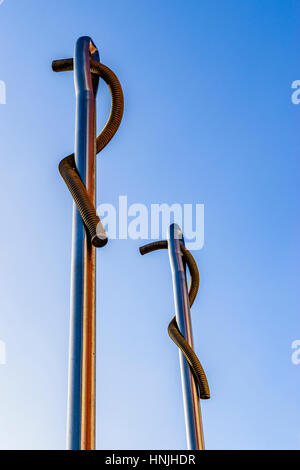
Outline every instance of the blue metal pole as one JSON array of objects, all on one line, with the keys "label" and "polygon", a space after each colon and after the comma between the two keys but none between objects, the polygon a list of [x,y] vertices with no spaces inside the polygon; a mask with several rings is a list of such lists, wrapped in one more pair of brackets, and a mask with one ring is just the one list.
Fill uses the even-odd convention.
[{"label": "blue metal pole", "polygon": [[[69,364],[68,397],[67,436],[67,448],[74,450],[82,448],[82,412],[84,404],[82,400],[82,394],[84,382],[82,373],[85,366],[83,358],[84,332],[84,324],[87,315],[95,319],[95,312],[86,309],[95,309],[95,254],[87,238],[80,214],[74,202],[73,209],[71,279]],[[77,168],[81,178],[88,190],[90,197],[95,198],[95,96],[97,87],[90,74],[90,59],[99,60],[98,52],[90,37],[81,37],[76,41],[74,56],[74,75],[76,98],[75,160]],[[87,279],[90,284],[87,290]],[[95,406],[93,403],[93,414]]]},{"label": "blue metal pole", "polygon": [[[191,347],[194,349],[188,292],[186,279],[185,268],[182,258],[180,246],[180,242],[184,244],[184,239],[180,227],[176,224],[171,224],[168,233],[168,246],[169,258],[172,272],[173,288],[176,318],[179,330]],[[194,378],[191,370],[182,352],[179,349],[182,387],[186,429],[187,445],[189,450],[204,450],[204,440],[200,404],[200,399],[197,384]]]}]

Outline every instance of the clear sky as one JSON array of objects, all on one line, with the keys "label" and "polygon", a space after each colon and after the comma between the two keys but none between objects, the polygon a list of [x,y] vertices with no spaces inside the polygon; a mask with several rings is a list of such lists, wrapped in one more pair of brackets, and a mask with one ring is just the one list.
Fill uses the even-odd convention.
[{"label": "clear sky", "polygon": [[[97,0],[4,0],[0,6],[0,79],[6,83],[6,105],[0,104],[1,137],[0,141],[1,199],[0,340],[6,343],[7,365],[0,365],[0,448],[49,449],[65,447],[72,200],[57,170],[59,160],[73,150],[75,100],[72,73],[54,74],[51,69],[52,59],[70,57],[77,37],[90,35],[100,50],[101,60],[115,71],[123,86],[125,98],[124,120],[116,137],[99,157],[97,170],[98,202],[116,203],[119,195],[127,195],[129,203],[201,203],[205,205],[205,243],[203,249],[193,252],[201,274],[200,291],[192,310],[195,347],[207,372],[213,398],[201,403],[207,449],[300,449],[300,365],[293,365],[291,343],[300,338],[299,305],[299,139],[300,105],[291,104],[291,83],[300,78],[299,32],[299,2],[292,0]],[[186,445],[177,349],[167,335],[167,325],[174,312],[170,269],[166,251],[142,257],[137,252],[142,240],[114,240],[98,251],[97,292],[97,449],[183,449]],[[98,96],[98,127],[102,125],[109,112],[109,93],[102,83]]]}]

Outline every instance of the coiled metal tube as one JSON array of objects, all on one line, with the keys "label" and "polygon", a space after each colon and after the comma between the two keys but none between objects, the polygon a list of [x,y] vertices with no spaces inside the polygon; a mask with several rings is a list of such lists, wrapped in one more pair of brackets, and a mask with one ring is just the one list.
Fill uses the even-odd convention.
[{"label": "coiled metal tube", "polygon": [[[76,168],[74,152],[63,159],[59,164],[59,170],[78,208],[84,223],[90,236],[92,244],[97,247],[101,247],[105,245],[108,239],[94,205],[89,196]],[[117,131],[122,119],[124,104],[122,88],[118,79],[114,73],[106,66],[94,60],[90,60],[90,67],[91,73],[100,76],[106,83],[110,89],[111,97],[111,111],[106,125],[96,139],[96,153],[99,153],[109,142]],[[73,70],[73,58],[57,60],[52,62],[52,69],[56,72],[69,71]]]},{"label": "coiled metal tube", "polygon": [[[186,359],[192,371],[200,390],[200,398],[205,399],[210,399],[210,392],[208,382],[203,368],[196,354],[179,330],[175,316],[174,316],[168,326],[168,334],[175,344],[179,347]],[[189,298],[190,307],[192,306],[197,295],[200,281],[199,272],[195,261],[192,255],[183,244],[180,244],[182,256],[188,267],[190,275]],[[162,240],[145,245],[139,248],[141,254],[143,255],[161,249],[168,249],[168,240]]]}]

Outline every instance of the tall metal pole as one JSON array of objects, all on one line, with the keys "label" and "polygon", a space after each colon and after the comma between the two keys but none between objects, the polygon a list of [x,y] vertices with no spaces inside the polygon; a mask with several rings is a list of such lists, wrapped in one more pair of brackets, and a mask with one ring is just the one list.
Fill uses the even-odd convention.
[{"label": "tall metal pole", "polygon": [[[176,318],[179,330],[191,347],[194,348],[191,321],[189,301],[186,278],[185,269],[182,259],[180,242],[184,242],[183,234],[180,228],[177,224],[171,224],[168,233],[168,247],[169,257],[172,273],[174,299]],[[197,385],[192,372],[182,352],[179,350],[182,386],[186,429],[187,445],[189,450],[204,450],[204,440],[200,404],[200,399]]]},{"label": "tall metal pole", "polygon": [[[70,328],[69,363],[67,438],[67,449],[92,449],[95,445],[95,249],[91,244],[85,230],[80,214],[74,202],[73,209],[73,223],[72,246],[71,277]],[[97,82],[91,77],[90,66],[90,59],[99,60],[99,54],[90,37],[80,37],[76,43],[74,57],[74,73],[76,100],[75,160],[77,169],[92,201],[95,201],[95,97],[97,89]]]}]

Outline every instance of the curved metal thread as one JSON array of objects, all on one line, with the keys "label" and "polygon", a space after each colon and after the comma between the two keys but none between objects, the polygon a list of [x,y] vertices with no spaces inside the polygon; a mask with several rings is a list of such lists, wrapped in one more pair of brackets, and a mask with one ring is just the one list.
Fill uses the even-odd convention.
[{"label": "curved metal thread", "polygon": [[[201,399],[210,399],[210,392],[208,382],[203,368],[196,354],[179,330],[175,316],[174,316],[168,326],[168,333],[170,337],[182,352],[188,363],[199,387]],[[188,267],[190,275],[190,284],[188,294],[190,307],[192,306],[197,295],[200,281],[197,265],[192,255],[183,244],[180,244],[182,256]],[[145,245],[139,248],[141,254],[143,255],[161,249],[168,249],[168,240],[162,240]]]},{"label": "curved metal thread", "polygon": [[[90,199],[85,187],[76,168],[74,152],[63,159],[59,164],[59,170],[77,206],[91,239],[92,244],[96,247],[103,247],[108,241],[105,231],[93,203]],[[91,59],[90,64],[91,73],[103,78],[109,88],[111,95],[111,111],[107,123],[96,139],[96,153],[99,153],[109,142],[117,131],[122,119],[124,104],[122,88],[118,79],[114,73],[107,67],[101,63]],[[74,66],[73,58],[56,60],[52,62],[52,69],[56,72],[69,71],[73,70]]]}]

